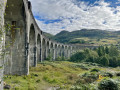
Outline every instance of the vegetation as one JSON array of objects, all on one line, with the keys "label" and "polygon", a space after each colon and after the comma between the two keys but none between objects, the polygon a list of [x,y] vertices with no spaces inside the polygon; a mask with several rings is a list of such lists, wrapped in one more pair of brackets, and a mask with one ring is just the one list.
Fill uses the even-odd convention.
[{"label": "vegetation", "polygon": [[85,29],[81,29],[83,30],[72,31],[74,32],[63,31],[59,33],[52,37],[52,39],[56,40],[57,41],[62,43],[66,43],[67,41],[67,43],[76,44],[90,44],[103,45],[108,44],[108,45],[113,43],[115,44],[119,44],[120,35],[119,34],[120,32],[118,31],[113,32],[111,31],[98,30],[94,29],[89,29],[91,30]]},{"label": "vegetation", "polygon": [[77,62],[88,62],[97,63],[101,65],[106,66],[115,67],[120,66],[120,53],[116,46],[111,45],[110,47],[105,46],[107,47],[101,46],[98,48],[93,50],[87,49],[86,49],[75,54],[70,58],[70,61]]},{"label": "vegetation", "polygon": [[108,78],[107,79],[103,79],[100,83],[99,81],[98,88],[100,90],[119,90],[119,88],[118,84],[115,80]]},{"label": "vegetation", "polygon": [[[120,83],[119,85],[120,80],[119,76],[117,76],[120,71],[120,68],[107,68],[99,66],[99,64],[89,63],[87,62],[86,64],[85,62],[81,63],[76,63],[65,61],[56,61],[54,62],[45,62],[38,64],[38,67],[31,67],[30,70],[30,75],[26,76],[21,76],[13,75],[15,76],[9,75],[5,75],[4,78],[5,83],[11,86],[11,90],[47,90],[49,89],[54,90],[52,89],[61,90],[99,90],[97,89],[104,90],[108,90],[103,88],[108,88],[108,87],[111,83],[113,84],[109,87],[112,88],[119,88]],[[113,76],[114,77],[109,77],[110,75],[111,73]],[[118,89],[110,89],[113,90],[120,90]]]},{"label": "vegetation", "polygon": [[53,38],[53,35],[45,32],[43,32],[45,36],[51,39]]}]

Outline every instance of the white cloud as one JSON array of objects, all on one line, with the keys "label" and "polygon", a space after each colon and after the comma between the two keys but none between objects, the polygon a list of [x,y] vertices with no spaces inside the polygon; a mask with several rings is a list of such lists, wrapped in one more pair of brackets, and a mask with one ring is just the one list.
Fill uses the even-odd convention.
[{"label": "white cloud", "polygon": [[97,2],[94,3],[99,5],[90,5],[86,2],[78,2],[75,0],[30,0],[32,3],[33,11],[34,15],[40,16],[43,19],[50,20],[61,19],[61,21],[53,23],[46,24],[42,21],[36,20],[39,26],[42,30],[50,33],[55,34],[63,30],[63,29],[66,30],[70,31],[79,30],[83,28],[94,29],[112,30],[120,30],[120,6],[117,6],[117,8],[112,7],[108,6],[111,4],[103,1],[105,0],[101,0]]}]

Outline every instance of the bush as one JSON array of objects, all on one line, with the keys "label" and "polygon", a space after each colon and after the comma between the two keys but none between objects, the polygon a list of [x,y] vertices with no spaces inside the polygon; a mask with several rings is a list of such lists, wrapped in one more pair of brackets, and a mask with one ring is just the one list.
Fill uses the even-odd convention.
[{"label": "bush", "polygon": [[82,76],[82,77],[85,81],[87,83],[91,83],[95,81],[99,78],[99,74],[95,72],[87,72],[89,73],[84,73]]},{"label": "bush", "polygon": [[104,79],[100,82],[98,84],[98,89],[101,90],[119,90],[118,83],[112,79],[108,78],[110,79]]},{"label": "bush", "polygon": [[38,83],[40,83],[41,82],[39,78],[38,80],[35,81]]},{"label": "bush", "polygon": [[113,74],[109,72],[106,72],[106,74],[105,72],[103,76],[105,77],[109,77],[112,78],[113,76]]},{"label": "bush", "polygon": [[62,59],[62,57],[58,56],[56,59],[56,61],[61,61]]},{"label": "bush", "polygon": [[119,72],[115,74],[117,75],[115,76],[120,76],[120,72]]},{"label": "bush", "polygon": [[109,65],[109,61],[107,57],[105,56],[103,56],[100,61],[100,65],[101,64],[105,66],[108,66]]},{"label": "bush", "polygon": [[89,71],[91,72],[99,72],[100,70],[96,68],[94,68]]},{"label": "bush", "polygon": [[85,59],[86,58],[86,54],[84,52],[80,52],[78,53],[77,53],[72,56],[71,56],[70,60],[75,62],[79,62]]},{"label": "bush", "polygon": [[76,68],[80,68],[84,70],[89,70],[88,66],[87,66],[84,64],[72,64],[71,67]]}]

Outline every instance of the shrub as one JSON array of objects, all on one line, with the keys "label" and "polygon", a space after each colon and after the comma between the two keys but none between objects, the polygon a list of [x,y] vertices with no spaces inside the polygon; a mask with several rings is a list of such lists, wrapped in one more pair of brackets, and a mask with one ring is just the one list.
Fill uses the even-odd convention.
[{"label": "shrub", "polygon": [[89,68],[84,64],[72,64],[71,67],[76,68],[80,68],[84,70],[89,70]]},{"label": "shrub", "polygon": [[40,79],[36,80],[37,83],[41,82],[40,81]]},{"label": "shrub", "polygon": [[58,56],[56,59],[56,61],[61,61],[62,59],[62,57]]},{"label": "shrub", "polygon": [[119,72],[115,74],[117,75],[115,76],[120,76],[120,72]]},{"label": "shrub", "polygon": [[105,66],[108,66],[109,65],[109,61],[107,57],[105,56],[103,56],[100,61],[100,65],[101,64]]},{"label": "shrub", "polygon": [[96,68],[94,68],[89,71],[91,72],[99,72],[100,70]]},{"label": "shrub", "polygon": [[86,54],[83,52],[79,52],[77,53],[72,56],[71,56],[70,60],[72,61],[79,62],[85,59],[86,58]]},{"label": "shrub", "polygon": [[104,79],[100,82],[98,84],[98,89],[101,90],[119,90],[118,83],[112,79],[108,78],[110,79]]},{"label": "shrub", "polygon": [[103,76],[105,77],[109,77],[112,78],[113,76],[113,74],[109,72],[106,72],[106,74],[105,72]]},{"label": "shrub", "polygon": [[87,83],[91,83],[97,80],[99,77],[98,73],[94,72],[90,72],[88,73],[84,73],[82,76],[82,77],[85,81]]}]

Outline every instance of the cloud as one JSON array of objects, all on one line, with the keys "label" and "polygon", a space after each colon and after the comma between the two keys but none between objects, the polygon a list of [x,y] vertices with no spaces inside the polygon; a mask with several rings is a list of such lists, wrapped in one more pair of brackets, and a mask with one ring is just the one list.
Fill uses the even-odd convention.
[{"label": "cloud", "polygon": [[55,34],[63,30],[73,31],[75,30],[79,30],[83,28],[92,29],[113,30],[120,30],[120,6],[113,7],[109,6],[112,4],[110,2],[106,2],[103,0],[97,1],[91,4],[88,3],[90,2],[86,2],[77,0],[35,0],[29,0],[32,2],[33,12],[34,16],[37,17],[36,20],[40,28],[44,31],[50,33]]}]

